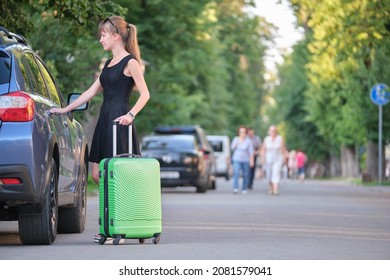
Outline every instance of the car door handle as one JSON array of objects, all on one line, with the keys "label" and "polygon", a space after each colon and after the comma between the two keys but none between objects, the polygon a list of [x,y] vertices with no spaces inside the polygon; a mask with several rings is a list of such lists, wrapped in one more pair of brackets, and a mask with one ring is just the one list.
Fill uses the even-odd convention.
[{"label": "car door handle", "polygon": [[[59,115],[54,113],[53,113],[49,110],[47,110],[47,113],[48,117],[53,118],[53,117]],[[53,107],[50,108],[57,108],[53,106]]]}]

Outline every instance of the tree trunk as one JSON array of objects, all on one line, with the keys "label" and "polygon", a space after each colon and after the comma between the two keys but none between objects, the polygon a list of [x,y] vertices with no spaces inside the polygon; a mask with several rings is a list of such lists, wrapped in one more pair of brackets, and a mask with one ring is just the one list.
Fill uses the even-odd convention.
[{"label": "tree trunk", "polygon": [[341,176],[344,177],[358,177],[359,175],[359,162],[357,154],[355,149],[348,147],[344,146],[340,148],[341,156]]},{"label": "tree trunk", "polygon": [[341,175],[341,171],[340,160],[338,156],[333,155],[329,155],[329,157],[326,163],[326,167],[325,174],[326,177],[340,177]]},{"label": "tree trunk", "polygon": [[[369,175],[373,181],[379,181],[379,176],[378,172],[379,168],[378,155],[378,143],[375,143],[371,141],[370,140],[367,144],[366,165],[366,171],[365,173]],[[385,159],[384,146],[382,149],[382,181],[384,177],[385,163]]]}]

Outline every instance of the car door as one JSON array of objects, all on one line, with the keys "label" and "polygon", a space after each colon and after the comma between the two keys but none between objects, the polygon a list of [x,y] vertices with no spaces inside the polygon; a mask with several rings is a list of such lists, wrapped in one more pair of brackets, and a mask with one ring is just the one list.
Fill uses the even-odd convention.
[{"label": "car door", "polygon": [[[39,60],[30,51],[24,54],[24,60],[30,74],[33,78],[33,82],[34,92],[38,95],[34,97],[36,102],[36,122],[40,124],[37,125],[41,133],[46,135],[46,139],[41,141],[47,141],[46,146],[49,146],[50,134],[51,132],[55,133],[57,140],[59,155],[59,193],[66,191],[66,189],[70,187],[73,180],[72,159],[72,151],[69,145],[71,139],[68,127],[69,127],[69,121],[67,115],[59,115],[50,117],[47,113],[51,107],[61,107],[61,99],[57,98],[53,98],[51,93],[55,87],[55,86],[52,80],[46,77],[50,77],[46,69]],[[45,125],[50,127],[44,127]],[[42,153],[47,151],[41,151]]]},{"label": "car door", "polygon": [[[76,171],[77,164],[76,160],[79,151],[77,147],[77,132],[72,120],[69,118],[70,114],[64,114],[53,117],[59,119],[55,122],[57,129],[57,137],[61,143],[61,150],[62,158],[60,158],[60,172],[59,192],[68,192],[73,185],[77,170]],[[50,99],[55,107],[62,107],[63,103],[62,95],[59,91],[54,81],[44,65],[38,58],[37,61],[46,84],[50,97]]]}]

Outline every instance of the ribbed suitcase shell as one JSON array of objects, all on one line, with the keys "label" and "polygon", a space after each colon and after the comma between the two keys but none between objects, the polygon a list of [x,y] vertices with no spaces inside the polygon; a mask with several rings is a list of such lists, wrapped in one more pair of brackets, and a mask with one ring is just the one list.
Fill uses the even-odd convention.
[{"label": "ribbed suitcase shell", "polygon": [[[107,237],[110,236],[114,237],[119,235],[123,238],[151,238],[162,232],[161,217],[162,219],[161,204],[160,171],[159,163],[156,159],[148,158],[112,158],[103,160],[100,164],[101,175],[100,184],[100,205],[99,216],[100,226],[99,231]],[[104,186],[105,180],[107,180],[108,188],[105,192]]]},{"label": "ribbed suitcase shell", "polygon": [[[162,230],[161,192],[160,173],[160,166],[158,161],[153,158],[142,158],[138,156],[129,154],[116,156],[116,145],[114,144],[113,151],[114,157],[103,159],[99,164],[100,179],[99,182],[99,235],[101,236],[99,243],[103,245],[107,237],[115,237],[114,244],[118,244],[120,239],[125,238],[139,239],[141,244],[145,238],[150,238],[154,237],[153,243],[158,244]],[[129,148],[131,145],[131,125],[129,128]],[[116,124],[114,124],[114,143],[116,143]]]}]

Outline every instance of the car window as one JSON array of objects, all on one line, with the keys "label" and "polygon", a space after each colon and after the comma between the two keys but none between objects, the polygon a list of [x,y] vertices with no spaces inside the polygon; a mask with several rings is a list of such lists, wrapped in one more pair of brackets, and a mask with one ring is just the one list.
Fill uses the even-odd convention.
[{"label": "car window", "polygon": [[165,137],[161,138],[155,138],[145,139],[143,142],[142,146],[142,150],[164,149],[194,149],[194,141],[190,139],[182,139],[168,138]]},{"label": "car window", "polygon": [[0,52],[0,93],[4,93],[8,92],[8,86],[10,78],[11,66],[11,59],[7,57],[2,57]]},{"label": "car window", "polygon": [[31,73],[35,80],[35,93],[36,93],[50,99],[50,97],[47,90],[45,82],[37,64],[34,57],[32,53],[26,53],[25,56],[26,61],[31,69]]},{"label": "car window", "polygon": [[191,135],[195,137],[197,145],[201,147],[203,148],[201,149],[211,150],[211,146],[210,145],[206,139],[206,135],[203,129],[199,127],[195,126],[159,126],[154,129],[154,133],[160,135],[172,134],[179,135]]},{"label": "car window", "polygon": [[33,92],[34,90],[34,81],[31,77],[29,73],[30,73],[28,69],[30,69],[27,67],[29,67],[25,57],[22,57],[22,59],[18,60],[18,64],[22,75],[25,82],[25,90],[28,92]]},{"label": "car window", "polygon": [[223,152],[223,145],[222,141],[216,140],[209,140],[209,144],[210,143],[212,147],[215,152]]},{"label": "car window", "polygon": [[50,99],[54,102],[59,106],[61,107],[61,99],[57,90],[57,88],[49,73],[46,68],[41,62],[42,61],[37,60],[40,68],[44,77],[49,93],[51,97]]}]

